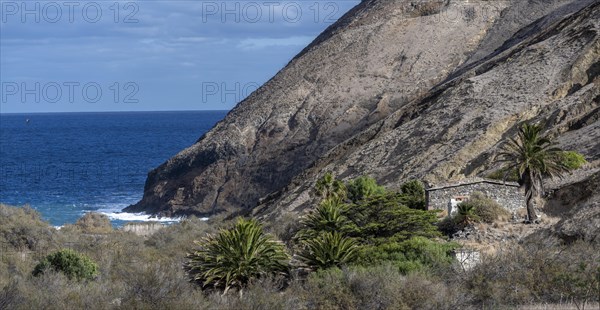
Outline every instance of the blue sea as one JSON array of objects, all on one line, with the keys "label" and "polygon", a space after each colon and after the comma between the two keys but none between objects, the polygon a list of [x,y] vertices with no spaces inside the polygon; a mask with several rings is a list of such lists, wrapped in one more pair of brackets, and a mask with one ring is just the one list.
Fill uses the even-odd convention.
[{"label": "blue sea", "polygon": [[[141,200],[147,173],[183,149],[195,143],[198,138],[226,115],[227,111],[198,111],[194,112],[139,112],[83,113],[15,114],[0,114],[0,203],[21,206],[26,204],[39,211],[44,219],[56,227],[73,223],[86,212],[93,211],[107,214],[115,226],[121,226],[124,222],[150,220],[147,215],[121,213],[122,208]],[[168,222],[174,219],[161,219]]]}]

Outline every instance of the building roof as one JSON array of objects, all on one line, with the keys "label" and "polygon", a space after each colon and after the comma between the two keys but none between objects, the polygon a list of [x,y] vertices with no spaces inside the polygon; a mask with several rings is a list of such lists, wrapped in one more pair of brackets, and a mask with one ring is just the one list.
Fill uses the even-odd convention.
[{"label": "building roof", "polygon": [[466,179],[452,183],[444,184],[436,186],[426,189],[426,191],[432,191],[450,188],[452,188],[470,185],[482,183],[486,183],[496,185],[508,186],[513,187],[520,187],[519,183],[513,182],[506,182],[497,180],[482,178],[470,178]]}]

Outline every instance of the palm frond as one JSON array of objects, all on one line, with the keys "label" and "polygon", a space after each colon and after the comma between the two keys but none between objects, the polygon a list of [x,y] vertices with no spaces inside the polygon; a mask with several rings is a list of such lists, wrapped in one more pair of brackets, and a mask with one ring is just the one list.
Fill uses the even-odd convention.
[{"label": "palm frond", "polygon": [[193,252],[188,254],[188,260],[184,266],[191,279],[200,283],[203,288],[212,288],[227,291],[231,288],[241,289],[254,279],[267,275],[287,275],[289,256],[285,253],[283,244],[274,240],[271,236],[264,233],[262,227],[257,221],[240,219],[232,229],[227,230],[223,229],[216,235],[210,235],[194,243],[199,247]]}]

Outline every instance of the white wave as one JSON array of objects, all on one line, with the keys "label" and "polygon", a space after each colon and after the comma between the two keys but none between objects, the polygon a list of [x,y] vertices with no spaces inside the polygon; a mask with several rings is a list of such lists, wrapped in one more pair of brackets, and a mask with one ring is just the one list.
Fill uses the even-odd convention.
[{"label": "white wave", "polygon": [[129,222],[145,222],[149,221],[164,222],[168,222],[172,223],[181,221],[183,219],[180,217],[176,218],[158,217],[154,217],[150,215],[143,213],[136,213],[114,212],[109,212],[98,210],[98,212],[106,215],[112,220],[119,220]]}]

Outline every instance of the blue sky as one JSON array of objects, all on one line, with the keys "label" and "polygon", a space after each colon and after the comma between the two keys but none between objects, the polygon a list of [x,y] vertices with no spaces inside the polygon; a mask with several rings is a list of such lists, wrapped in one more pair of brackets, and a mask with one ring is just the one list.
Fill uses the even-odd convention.
[{"label": "blue sky", "polygon": [[203,110],[224,110],[232,108],[236,103],[274,75],[321,32],[360,1],[268,1],[57,1],[0,1],[0,113],[118,111]]}]

